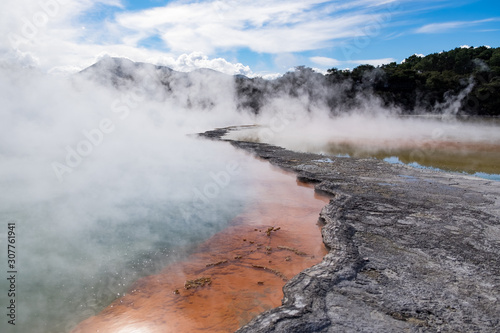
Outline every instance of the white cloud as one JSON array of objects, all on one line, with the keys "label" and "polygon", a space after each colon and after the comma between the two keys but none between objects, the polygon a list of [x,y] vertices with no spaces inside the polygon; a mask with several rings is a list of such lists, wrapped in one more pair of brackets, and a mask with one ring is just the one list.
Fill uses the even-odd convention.
[{"label": "white cloud", "polygon": [[277,54],[273,57],[273,61],[277,68],[281,70],[288,70],[291,68],[295,68],[293,67],[298,65],[301,61],[297,56],[292,53],[279,53],[281,54]]},{"label": "white cloud", "polygon": [[[121,0],[3,0],[0,5],[0,44],[12,49],[9,55],[0,55],[4,59],[17,59],[21,62],[31,59],[44,71],[55,73],[73,72],[91,65],[99,55],[105,54],[140,61],[165,64],[177,70],[186,71],[201,67],[209,68],[231,74],[257,75],[236,59],[225,60],[217,55],[221,52],[238,49],[271,54],[274,61],[274,72],[300,64],[303,57],[300,52],[336,47],[346,40],[366,36],[371,37],[402,12],[394,6],[400,5],[400,1],[386,0],[359,0],[346,2],[323,0],[257,0],[250,2],[231,0],[210,0],[206,1],[184,0],[171,1],[162,7],[133,11],[122,11],[103,20],[94,18],[93,14],[106,6],[126,9]],[[321,66],[336,66],[366,63],[377,65],[394,59],[374,59],[346,62],[324,57],[312,57],[312,61]],[[417,30],[428,34],[437,29],[453,29],[465,22],[448,22],[426,25]],[[155,48],[145,47],[145,40],[155,39],[155,43],[164,43],[164,47]],[[465,21],[470,26],[493,20]],[[24,58],[12,54],[23,54]],[[26,38],[26,32],[32,33]]]},{"label": "white cloud", "polygon": [[336,59],[326,57],[322,57],[319,56],[315,57],[311,57],[310,60],[316,64],[323,66],[328,66],[332,67],[341,66],[343,62]]},{"label": "white cloud", "polygon": [[324,75],[326,75],[328,72],[328,70],[314,67],[311,69],[315,72],[320,73]]},{"label": "white cloud", "polygon": [[278,78],[284,75],[280,73],[270,73],[268,74],[261,75],[262,78],[268,80],[273,80]]},{"label": "white cloud", "polygon": [[[460,48],[470,48],[473,46],[470,46],[466,44],[465,45],[461,45]],[[485,45],[484,46],[484,47],[489,48],[491,48],[491,46]],[[483,47],[481,46],[478,46],[474,47],[476,49],[480,47]]]},{"label": "white cloud", "polygon": [[18,66],[23,68],[38,67],[39,63],[39,60],[29,53],[18,51],[20,50],[12,50],[8,49],[0,48],[0,67],[8,67],[15,63]]},{"label": "white cloud", "polygon": [[[116,22],[120,28],[132,31],[132,35],[128,42],[139,43],[141,39],[151,36],[160,36],[173,52],[189,52],[197,50],[210,54],[220,49],[239,48],[248,48],[256,52],[274,53],[307,51],[329,46],[331,41],[336,39],[360,36],[365,34],[360,27],[376,22],[379,18],[379,14],[366,14],[362,7],[367,4],[374,5],[388,2],[380,0],[361,1],[356,3],[357,8],[347,15],[339,15],[337,5],[325,0],[316,0],[304,1],[300,0],[286,1],[281,0],[276,1],[258,0],[246,3],[213,1],[207,2],[173,2],[166,6],[137,12],[118,14]],[[325,6],[328,2],[332,6]]]},{"label": "white cloud", "polygon": [[115,0],[5,0],[0,3],[0,45],[4,45],[5,49],[0,51],[0,57],[12,61],[16,60],[7,55],[15,53],[29,55],[36,60],[38,66],[45,71],[50,71],[55,67],[60,67],[56,71],[66,70],[71,66],[82,67],[91,63],[91,59],[105,47],[83,41],[84,33],[80,26],[76,29],[74,25],[82,14],[87,12],[96,6],[103,5],[109,6],[122,7],[120,1]]},{"label": "white cloud", "polygon": [[479,20],[471,21],[456,21],[440,23],[434,23],[425,25],[421,27],[416,30],[417,33],[426,33],[430,34],[437,33],[443,33],[448,32],[452,30],[469,27],[477,25],[488,22],[496,21],[499,18],[490,18],[488,19]]},{"label": "white cloud", "polygon": [[354,63],[359,65],[366,64],[372,65],[375,66],[379,66],[384,64],[388,64],[396,61],[396,59],[392,58],[383,58],[379,59],[375,59],[361,60],[351,61],[351,63]]},{"label": "white cloud", "polygon": [[[198,52],[187,54],[176,55],[165,52],[139,47],[133,43],[120,42],[108,43],[100,43],[98,39],[92,38],[87,35],[87,29],[82,29],[80,24],[76,29],[73,24],[82,13],[92,9],[96,3],[102,3],[108,5],[121,6],[119,2],[112,0],[104,0],[98,1],[82,0],[70,2],[62,2],[68,0],[52,0],[52,6],[48,10],[36,1],[26,0],[21,2],[3,3],[0,7],[0,33],[0,45],[5,45],[0,51],[0,63],[15,63],[22,67],[30,66],[38,67],[44,71],[60,74],[76,72],[93,64],[103,55],[119,57],[126,57],[136,61],[165,64],[176,70],[189,71],[198,68],[209,68],[229,74],[252,75],[250,68],[240,63],[233,63],[221,58],[210,59],[205,55]],[[115,34],[119,35],[122,31],[112,24],[108,24],[111,35]],[[46,22],[42,25],[32,18],[43,17],[47,18]],[[4,22],[10,23],[8,27]]]},{"label": "white cloud", "polygon": [[341,61],[333,58],[321,57],[311,57],[310,60],[315,63],[322,66],[333,67],[345,67],[349,65],[362,65],[366,64],[374,66],[378,66],[397,61],[393,58],[370,59],[362,60],[355,60]]},{"label": "white cloud", "polygon": [[240,63],[232,63],[222,58],[217,58],[211,59],[206,55],[200,52],[193,52],[189,54],[183,54],[176,58],[168,57],[161,57],[156,63],[170,67],[173,69],[178,71],[189,72],[199,68],[207,68],[231,75],[239,74],[243,75],[252,76],[253,74],[249,66],[246,66]]},{"label": "white cloud", "polygon": [[[103,21],[92,21],[92,13],[99,10],[102,5],[124,8],[120,0],[4,0],[0,5],[0,43],[38,60],[39,67],[44,71],[58,73],[73,72],[91,65],[98,55],[106,54],[135,60],[155,63],[162,62],[180,70],[186,70],[203,67],[234,74],[254,75],[248,67],[236,61],[230,61],[214,56],[219,50],[249,49],[255,52],[275,54],[276,65],[289,67],[297,64],[282,63],[283,55],[332,46],[332,40],[366,35],[361,28],[380,19],[380,13],[366,14],[366,7],[376,7],[388,2],[384,0],[360,0],[347,5],[325,0],[279,0],[271,1],[257,0],[251,3],[243,3],[236,1],[174,1],[162,7],[118,14]],[[142,47],[142,40],[155,37],[165,42],[165,50]]]}]

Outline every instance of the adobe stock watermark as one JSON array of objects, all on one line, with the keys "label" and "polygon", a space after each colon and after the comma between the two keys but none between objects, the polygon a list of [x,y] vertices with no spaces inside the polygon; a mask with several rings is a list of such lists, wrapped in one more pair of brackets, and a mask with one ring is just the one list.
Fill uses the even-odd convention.
[{"label": "adobe stock watermark", "polygon": [[216,14],[218,18],[221,22],[225,20],[225,12],[226,12],[230,9],[232,9],[229,4],[226,3],[221,1],[215,1],[213,2],[212,2],[211,6],[213,10]]},{"label": "adobe stock watermark", "polygon": [[484,73],[479,75],[474,78],[477,79],[482,86],[487,88],[477,90],[473,93],[473,91],[469,92],[466,97],[464,104],[466,107],[470,108],[473,112],[477,113],[481,107],[481,103],[489,99],[495,93],[495,89],[492,87],[487,85],[490,81],[484,77]]},{"label": "adobe stock watermark", "polygon": [[[419,165],[424,166],[427,160],[436,154],[437,150],[438,150],[439,144],[445,137],[445,132],[442,127],[437,127],[432,130],[431,138],[429,142],[427,142],[427,148],[425,149],[420,148],[416,148],[411,151],[409,155],[410,161],[411,161]],[[454,127],[450,128],[454,130]]]},{"label": "adobe stock watermark", "polygon": [[290,124],[298,119],[294,113],[288,113],[280,109],[268,122],[267,126],[260,128],[258,134],[258,138],[264,142],[268,142],[272,139],[278,134],[284,131]]},{"label": "adobe stock watermark", "polygon": [[353,55],[361,53],[363,49],[369,46],[373,38],[380,35],[384,24],[386,24],[392,20],[393,13],[397,10],[399,6],[399,2],[389,2],[386,6],[386,11],[379,15],[373,15],[372,19],[368,20],[366,24],[359,30],[359,36],[354,37],[349,44],[342,46],[341,49],[344,55],[347,60],[351,60]]},{"label": "adobe stock watermark", "polygon": [[102,144],[105,134],[111,134],[115,129],[115,125],[112,120],[108,118],[104,118],[100,122],[98,127],[90,130],[83,130],[81,134],[85,137],[74,146],[76,147],[66,146],[66,154],[65,163],[61,163],[54,160],[51,165],[56,176],[60,182],[64,181],[63,175],[72,173],[74,168],[78,167],[82,162],[84,158],[92,154],[94,148]]},{"label": "adobe stock watermark", "polygon": [[230,185],[234,178],[241,173],[241,166],[237,161],[232,160],[227,162],[224,168],[217,172],[210,171],[209,174],[211,180],[200,186],[192,189],[191,199],[189,205],[178,205],[180,215],[186,220],[189,220],[196,216],[198,212],[203,211],[210,203],[221,195],[226,188]]},{"label": "adobe stock watermark", "polygon": [[150,75],[147,75],[141,83],[126,94],[122,94],[120,98],[115,99],[110,106],[111,115],[116,119],[114,120],[109,117],[102,118],[94,129],[86,130],[82,130],[82,134],[83,138],[79,142],[72,146],[68,145],[65,148],[65,158],[63,162],[54,161],[50,164],[59,182],[64,182],[64,176],[73,172],[75,168],[79,167],[85,159],[93,153],[95,148],[100,146],[105,140],[106,136],[114,132],[118,123],[128,118],[132,110],[140,107],[141,103],[145,101],[148,91],[155,91],[158,87],[161,84]]},{"label": "adobe stock watermark", "polygon": [[239,175],[241,171],[241,168],[238,162],[233,160],[228,162],[225,167],[225,169],[215,173],[210,171],[209,175],[212,181],[207,183],[203,185],[200,189],[196,187],[193,190],[193,203],[201,203],[208,204],[212,200],[218,197],[223,189],[227,187],[235,176]]},{"label": "adobe stock watermark", "polygon": [[38,9],[31,17],[21,16],[22,26],[19,33],[9,32],[8,38],[12,48],[17,49],[21,44],[25,44],[34,39],[38,34],[40,30],[45,28],[50,20],[55,18],[60,13],[61,7],[68,4],[70,0],[40,0],[38,3]]},{"label": "adobe stock watermark", "polygon": [[[449,97],[449,101],[444,102],[436,107],[441,108],[445,108],[442,114],[443,119],[456,121],[458,113],[463,107],[469,108],[474,112],[478,112],[481,106],[481,103],[490,98],[495,92],[494,88],[490,87],[474,92],[474,85],[475,83],[471,76],[468,86],[464,89],[456,96]],[[420,148],[412,150],[410,154],[410,159],[421,165],[428,159],[437,153],[439,143],[446,138],[445,131],[440,127],[433,129],[428,149],[425,150]],[[449,123],[448,121],[447,126],[448,130],[453,132],[458,130],[458,123]],[[476,78],[480,83],[485,84],[489,82],[483,75],[478,75]]]}]

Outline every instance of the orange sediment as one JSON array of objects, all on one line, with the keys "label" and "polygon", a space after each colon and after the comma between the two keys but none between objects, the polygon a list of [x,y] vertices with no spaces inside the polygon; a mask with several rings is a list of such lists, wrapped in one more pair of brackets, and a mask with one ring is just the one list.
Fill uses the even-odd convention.
[{"label": "orange sediment", "polygon": [[73,332],[142,332],[146,333],[167,332],[233,332],[264,311],[281,305],[282,288],[286,281],[303,270],[320,262],[327,251],[321,239],[320,228],[317,224],[319,212],[329,199],[313,193],[312,186],[294,182],[295,176],[274,170],[260,181],[257,187],[259,200],[251,204],[244,214],[237,217],[229,227],[204,242],[184,261],[169,265],[158,274],[140,279],[130,289],[127,295],[116,300],[99,314],[80,323]]}]

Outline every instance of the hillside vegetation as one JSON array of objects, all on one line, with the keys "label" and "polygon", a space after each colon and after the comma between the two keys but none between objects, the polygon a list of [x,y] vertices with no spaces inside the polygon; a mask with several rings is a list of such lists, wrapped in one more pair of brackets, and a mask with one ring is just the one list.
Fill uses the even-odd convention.
[{"label": "hillside vegetation", "polygon": [[450,51],[431,54],[424,57],[412,55],[400,64],[394,62],[383,66],[360,65],[352,70],[329,69],[326,75],[314,72],[311,68],[300,66],[293,72],[289,72],[275,80],[269,81],[257,78],[236,77],[238,97],[242,108],[249,108],[258,113],[268,98],[282,93],[291,97],[306,96],[311,106],[328,106],[334,114],[353,108],[375,96],[383,106],[399,108],[404,114],[437,113],[449,113],[488,116],[500,116],[500,48],[483,47],[457,48]]},{"label": "hillside vegetation", "polygon": [[[147,83],[146,77],[158,83],[151,94],[160,100],[169,99],[188,109],[195,108],[212,109],[218,106],[231,107],[227,102],[235,102],[237,109],[257,113],[263,112],[265,108],[273,108],[277,100],[284,101],[279,108],[285,111],[286,107],[292,105],[312,111],[316,109],[329,110],[333,114],[340,114],[355,109],[368,112],[382,108],[394,109],[403,114],[454,114],[488,116],[500,116],[500,48],[483,47],[457,48],[451,51],[436,53],[423,57],[412,55],[399,64],[395,62],[378,67],[367,65],[361,65],[351,70],[329,69],[325,75],[303,66],[296,67],[295,71],[289,72],[276,79],[250,78],[240,75],[233,76],[207,69],[200,69],[187,73],[175,71],[168,67],[136,62],[121,58],[106,58],[79,73],[106,85],[111,85],[117,88],[129,90]],[[236,93],[236,99],[231,98]]]}]

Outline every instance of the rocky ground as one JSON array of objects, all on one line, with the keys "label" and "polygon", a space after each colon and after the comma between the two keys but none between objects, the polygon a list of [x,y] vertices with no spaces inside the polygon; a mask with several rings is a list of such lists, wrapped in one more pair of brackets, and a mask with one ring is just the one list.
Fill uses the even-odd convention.
[{"label": "rocky ground", "polygon": [[285,285],[282,306],[265,312],[237,332],[500,332],[500,182],[490,181],[464,175],[421,170],[371,159],[344,158],[295,152],[267,144],[225,140],[221,137],[231,128],[208,131],[201,136],[217,140],[228,141],[234,146],[251,152],[277,166],[297,173],[299,180],[314,183],[316,191],[328,194],[333,198],[320,214],[320,220],[325,223],[322,231],[323,241],[330,250],[321,263],[300,273]]}]

